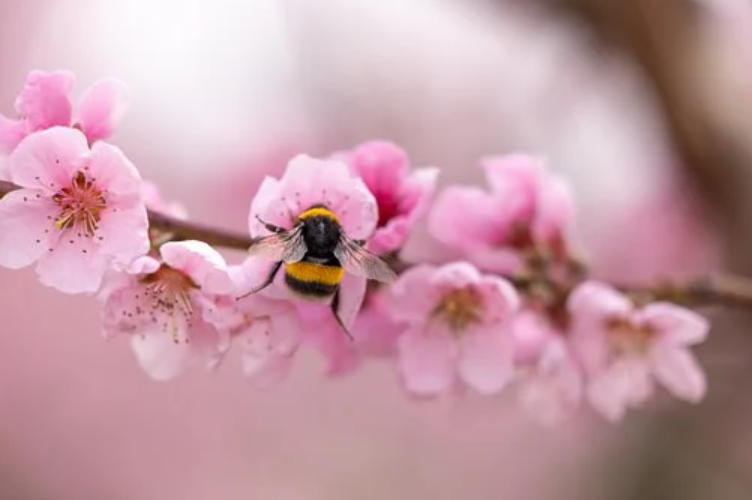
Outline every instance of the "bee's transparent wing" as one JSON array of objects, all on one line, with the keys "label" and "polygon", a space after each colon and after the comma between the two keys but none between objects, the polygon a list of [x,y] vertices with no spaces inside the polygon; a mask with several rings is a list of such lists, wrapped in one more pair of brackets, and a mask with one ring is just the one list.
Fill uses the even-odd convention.
[{"label": "bee's transparent wing", "polygon": [[248,250],[250,255],[262,257],[268,260],[275,261],[280,261],[288,263],[301,261],[307,252],[307,247],[303,238],[302,231],[303,226],[297,226],[289,230],[256,239]]},{"label": "bee's transparent wing", "polygon": [[395,272],[389,267],[389,265],[377,256],[369,252],[358,242],[342,235],[339,243],[333,252],[345,270],[354,275],[386,283],[390,283],[396,280],[397,276]]}]

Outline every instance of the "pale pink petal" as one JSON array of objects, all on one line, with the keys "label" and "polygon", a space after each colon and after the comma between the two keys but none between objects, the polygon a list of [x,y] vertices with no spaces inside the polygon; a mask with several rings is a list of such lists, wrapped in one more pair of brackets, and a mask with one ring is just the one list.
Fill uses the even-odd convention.
[{"label": "pale pink petal", "polygon": [[355,239],[364,239],[373,234],[378,218],[376,201],[361,179],[353,177],[346,165],[338,161],[319,160],[305,155],[299,155],[290,161],[284,176],[280,181],[281,187],[280,192],[291,213],[296,216],[314,205],[322,205],[333,211],[338,216],[346,234]]},{"label": "pale pink petal", "polygon": [[429,284],[437,269],[433,266],[425,265],[418,265],[404,272],[399,278],[389,289],[389,293],[385,299],[388,313],[395,321],[419,325],[425,322],[437,304]]},{"label": "pale pink petal", "polygon": [[228,294],[232,292],[233,284],[227,271],[225,261],[217,251],[207,244],[201,241],[189,240],[190,241],[170,242],[161,246],[160,253],[165,263],[171,267],[179,270],[189,276],[205,293],[218,294]]},{"label": "pale pink petal", "polygon": [[71,122],[71,115],[72,107],[69,95],[75,81],[74,75],[70,72],[60,71],[49,73],[34,71],[29,74],[24,88],[16,100],[15,106],[18,113],[25,118],[31,132],[57,126],[69,126]]},{"label": "pale pink petal", "polygon": [[431,286],[443,291],[450,289],[462,288],[471,285],[475,285],[480,283],[482,278],[479,270],[472,264],[468,262],[461,261],[447,264],[437,269],[430,281]]},{"label": "pale pink petal", "polygon": [[377,254],[384,254],[404,246],[412,228],[417,221],[427,213],[432,200],[439,171],[435,168],[424,168],[416,171],[404,181],[399,192],[397,212],[386,224],[378,228],[369,242],[369,249]]},{"label": "pale pink petal", "polygon": [[368,249],[376,255],[383,255],[402,247],[405,243],[410,233],[411,225],[405,216],[399,216],[390,220],[387,225],[377,229],[374,234],[368,241]]},{"label": "pale pink petal", "polygon": [[[142,369],[155,380],[168,380],[177,377],[193,366],[202,365],[207,368],[213,368],[224,353],[219,347],[221,345],[219,332],[214,328],[206,323],[199,317],[194,315],[193,322],[189,335],[191,341],[175,343],[172,336],[164,330],[161,324],[155,324],[140,330],[131,337],[131,345]],[[181,330],[187,329],[182,316],[177,315],[172,319],[174,323],[171,327]]]},{"label": "pale pink petal", "polygon": [[480,278],[480,282],[474,287],[479,293],[484,305],[484,316],[483,320],[485,324],[490,325],[498,324],[509,319],[511,315],[519,309],[520,303],[519,295],[513,285],[506,279],[494,276],[485,275]]},{"label": "pale pink petal", "polygon": [[586,281],[576,287],[569,297],[566,307],[576,320],[596,322],[602,322],[612,317],[622,317],[632,312],[633,306],[627,297],[616,290],[605,284],[594,281]]},{"label": "pale pink petal", "polygon": [[691,310],[669,303],[658,302],[650,304],[643,308],[639,316],[646,324],[660,332],[659,343],[676,346],[695,345],[701,343],[706,339],[710,326],[707,319]]},{"label": "pale pink petal", "polygon": [[466,253],[467,259],[475,263],[478,267],[487,271],[502,274],[511,274],[521,269],[525,264],[525,257],[519,250],[512,247],[502,246],[497,246],[493,247],[483,247],[471,250]]},{"label": "pale pink petal", "polygon": [[113,257],[113,261],[117,267],[122,268],[129,266],[134,259],[145,254],[149,251],[150,245],[148,234],[148,218],[144,205],[138,202],[129,207],[125,207],[121,204],[117,211],[109,209],[102,212],[96,241],[99,252]]},{"label": "pale pink petal", "polygon": [[527,413],[545,425],[556,425],[578,408],[582,395],[582,376],[567,354],[561,342],[550,342],[543,353],[537,366],[534,370],[522,383],[519,394],[520,404]]},{"label": "pale pink petal", "polygon": [[5,195],[0,201],[0,265],[14,269],[22,268],[29,265],[49,250],[51,232],[45,232],[53,226],[48,217],[55,212],[55,207],[53,202],[39,191],[28,189],[21,189]]},{"label": "pale pink petal", "polygon": [[125,200],[142,202],[141,187],[141,178],[137,169],[128,159],[118,147],[102,142],[98,142],[92,146],[87,173],[95,180],[97,184],[106,188],[109,193]]},{"label": "pale pink petal", "polygon": [[645,401],[652,393],[652,386],[648,364],[638,360],[621,360],[613,365],[606,371],[590,382],[588,389],[588,398],[592,406],[610,421],[616,422],[622,419],[627,408],[636,406]]},{"label": "pale pink petal", "polygon": [[104,275],[108,268],[109,262],[108,258],[95,250],[94,244],[91,240],[83,238],[67,239],[67,234],[61,234],[57,245],[52,246],[52,251],[45,252],[38,260],[37,273],[42,284],[55,288],[61,292],[73,294],[80,293],[93,293],[99,290]]},{"label": "pale pink petal", "polygon": [[56,192],[62,188],[67,187],[76,172],[83,169],[86,163],[89,150],[85,137],[80,131],[65,127],[56,127],[26,136],[20,143],[9,158],[11,178],[13,182],[25,187],[41,188],[49,192]]},{"label": "pale pink petal", "polygon": [[398,341],[399,361],[399,367],[408,391],[422,395],[430,395],[437,394],[450,389],[456,380],[455,367],[457,356],[456,346],[451,338],[445,335],[432,335],[433,332],[424,332],[416,327],[407,331]]},{"label": "pale pink petal", "polygon": [[10,181],[10,174],[8,166],[8,157],[3,155],[0,152],[0,180]]},{"label": "pale pink petal", "polygon": [[11,152],[26,135],[26,130],[25,123],[21,120],[11,120],[0,114],[0,154],[7,154]]},{"label": "pale pink petal", "polygon": [[537,211],[533,229],[534,235],[542,241],[550,241],[563,235],[567,227],[574,218],[574,202],[570,186],[563,178],[551,175],[542,183],[541,190],[539,194]]},{"label": "pale pink petal", "polygon": [[[327,376],[343,376],[351,373],[360,366],[361,358],[356,348],[356,344],[342,329],[333,319],[332,315],[328,314],[326,316],[312,322],[308,320],[307,324],[315,324],[316,328],[307,330],[306,342],[312,344],[324,357],[326,361],[325,372]],[[323,309],[319,309],[320,312],[329,312]]]},{"label": "pale pink petal", "polygon": [[294,217],[298,214],[291,214],[287,205],[282,198],[280,182],[276,179],[269,176],[265,177],[252,201],[248,221],[249,229],[251,236],[256,237],[272,234],[264,226],[259,218],[265,222],[287,229],[291,228],[294,222]]},{"label": "pale pink petal", "polygon": [[434,167],[416,169],[404,182],[402,188],[400,195],[400,205],[399,210],[401,214],[406,214],[410,222],[414,223],[428,213],[435,192],[439,174],[439,169]]},{"label": "pale pink petal", "polygon": [[268,319],[257,319],[252,324],[241,336],[242,347],[242,364],[245,375],[251,378],[257,387],[269,387],[278,383],[287,377],[290,370],[295,349],[285,343],[284,348],[280,349],[276,343],[276,326]]},{"label": "pale pink petal", "polygon": [[141,196],[144,203],[148,209],[180,219],[187,219],[188,215],[187,209],[180,202],[168,202],[162,195],[157,185],[150,181],[142,180],[141,185]]},{"label": "pale pink petal", "polygon": [[652,371],[659,382],[675,396],[690,402],[697,403],[703,399],[707,390],[707,382],[704,372],[694,356],[689,350],[680,348],[660,348],[651,352]]},{"label": "pale pink petal", "polygon": [[160,266],[160,262],[156,259],[152,257],[148,256],[143,256],[136,259],[127,267],[126,271],[131,274],[150,274],[156,272]]},{"label": "pale pink petal", "polygon": [[398,193],[402,180],[407,174],[409,170],[409,161],[405,152],[394,144],[386,141],[370,141],[358,146],[347,155],[347,159],[350,166],[363,180],[368,188],[379,199],[379,193]]},{"label": "pale pink petal", "polygon": [[338,314],[344,326],[350,331],[356,319],[364,300],[367,286],[367,280],[346,272],[339,286],[339,303]]},{"label": "pale pink petal", "polygon": [[479,329],[465,333],[460,342],[460,356],[458,362],[458,371],[460,376],[466,384],[483,394],[492,394],[501,390],[511,379],[514,373],[513,358],[513,339],[510,332],[497,328],[491,329]]},{"label": "pale pink petal", "polygon": [[434,238],[447,245],[462,250],[471,250],[499,244],[505,239],[508,229],[504,218],[502,202],[479,188],[452,186],[440,193],[429,215],[428,222],[430,231]]},{"label": "pale pink petal", "polygon": [[512,155],[487,157],[481,160],[481,165],[485,172],[487,181],[493,193],[506,196],[515,193],[523,199],[535,202],[541,178],[545,175],[545,168],[541,159],[521,154],[510,154]]},{"label": "pale pink petal", "polygon": [[535,311],[528,309],[523,309],[515,314],[510,321],[509,328],[514,340],[514,346],[515,360],[519,363],[524,364],[532,362],[540,357],[554,336],[553,330],[544,317]]},{"label": "pale pink petal", "polygon": [[102,311],[102,317],[103,335],[107,340],[122,334],[131,334],[151,323],[151,318],[147,318],[143,315],[133,314],[133,311],[143,310],[146,300],[144,292],[144,287],[139,285],[136,277],[123,273],[115,273],[108,275],[111,281],[104,286],[108,293],[104,297],[105,302]]},{"label": "pale pink petal", "polygon": [[397,342],[404,330],[402,326],[393,321],[385,306],[376,305],[372,298],[366,307],[362,309],[353,328],[353,332],[359,352],[364,353],[371,357],[391,357],[396,354]]},{"label": "pale pink petal", "polygon": [[109,137],[123,116],[129,100],[128,89],[124,83],[115,79],[105,79],[94,84],[85,91],[79,102],[76,120],[91,143]]}]

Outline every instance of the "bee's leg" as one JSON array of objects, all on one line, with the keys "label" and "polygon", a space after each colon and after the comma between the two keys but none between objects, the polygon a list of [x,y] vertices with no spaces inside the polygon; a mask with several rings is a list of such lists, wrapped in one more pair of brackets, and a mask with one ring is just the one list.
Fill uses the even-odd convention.
[{"label": "bee's leg", "polygon": [[236,298],[239,299],[247,297],[247,296],[258,292],[262,290],[272,284],[277,274],[283,263],[284,262],[280,261],[274,264],[270,272],[264,282],[260,285],[254,288],[250,291]]},{"label": "bee's leg", "polygon": [[331,304],[331,309],[334,317],[341,328],[350,341],[354,340],[354,338],[342,321],[339,312],[340,287],[338,286],[334,293]]},{"label": "bee's leg", "polygon": [[284,228],[268,223],[264,221],[257,215],[256,214],[256,219],[268,230],[272,232],[277,234],[282,233],[286,231]]}]

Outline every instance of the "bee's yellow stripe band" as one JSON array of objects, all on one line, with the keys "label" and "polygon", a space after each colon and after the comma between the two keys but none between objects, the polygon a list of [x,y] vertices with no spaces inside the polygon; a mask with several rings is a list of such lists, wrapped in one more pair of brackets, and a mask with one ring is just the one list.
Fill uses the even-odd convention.
[{"label": "bee's yellow stripe band", "polygon": [[286,273],[297,280],[304,282],[314,282],[333,286],[339,284],[343,277],[344,271],[342,267],[322,265],[303,261],[286,264],[285,269]]},{"label": "bee's yellow stripe band", "polygon": [[339,223],[338,217],[331,211],[324,207],[314,207],[305,211],[298,216],[299,219],[304,219],[317,216],[322,216],[327,217]]}]

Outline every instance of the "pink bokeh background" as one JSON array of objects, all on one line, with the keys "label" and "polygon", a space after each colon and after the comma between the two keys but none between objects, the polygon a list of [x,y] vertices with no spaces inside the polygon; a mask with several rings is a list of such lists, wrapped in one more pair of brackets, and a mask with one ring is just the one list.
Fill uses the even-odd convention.
[{"label": "pink bokeh background", "polygon": [[[531,10],[482,2],[452,3],[443,0],[285,2],[110,0],[40,1],[0,0],[0,112],[11,114],[13,100],[29,70],[67,68],[77,73],[79,91],[101,76],[116,76],[129,83],[134,100],[114,140],[148,178],[158,182],[167,198],[181,201],[195,220],[243,231],[251,197],[265,173],[279,172],[295,153],[326,154],[376,137],[404,145],[415,164],[441,167],[443,183],[480,181],[477,159],[488,154],[524,150],[547,155],[552,168],[571,177],[578,200],[581,248],[599,275],[615,279],[646,279],[716,268],[720,246],[678,174],[662,125],[637,74],[626,62],[593,57],[576,28]],[[194,373],[171,383],[155,383],[139,370],[125,341],[104,342],[99,332],[99,304],[91,298],[63,295],[39,285],[32,271],[0,273],[0,499],[281,499],[491,499],[524,497],[529,500],[611,498],[620,483],[619,460],[643,434],[648,414],[614,429],[586,411],[557,429],[544,429],[519,412],[512,395],[418,403],[406,397],[389,362],[373,360],[348,378],[324,378],[324,362],[315,352],[302,354],[288,383],[265,393],[254,389],[242,378],[238,360],[231,356],[216,373]],[[417,233],[407,252],[415,258],[434,258],[439,251],[424,230]]]}]

